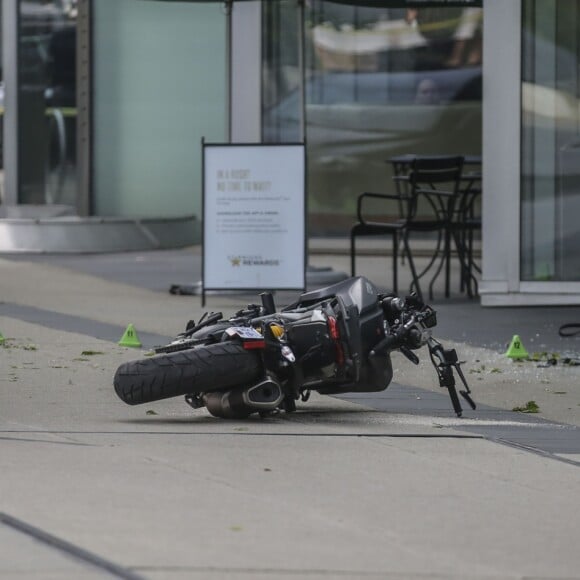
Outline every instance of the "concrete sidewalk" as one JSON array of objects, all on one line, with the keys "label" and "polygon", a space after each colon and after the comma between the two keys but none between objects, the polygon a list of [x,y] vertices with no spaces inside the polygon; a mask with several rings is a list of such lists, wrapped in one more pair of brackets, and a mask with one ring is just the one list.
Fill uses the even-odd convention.
[{"label": "concrete sidewalk", "polygon": [[[437,386],[425,355],[417,368],[395,354],[395,385],[375,396],[343,400],[320,396],[300,406],[297,413],[263,420],[221,421],[176,399],[128,408],[116,398],[110,383],[119,363],[144,354],[115,344],[130,321],[149,347],[181,330],[187,320],[201,315],[200,298],[169,295],[166,271],[192,282],[196,272],[182,269],[196,260],[194,250],[146,255],[0,259],[0,332],[6,339],[0,350],[0,522],[1,578],[309,578],[387,578],[391,579],[460,578],[578,578],[580,525],[575,514],[580,480],[580,460],[576,427],[580,414],[579,367],[538,368],[534,363],[513,363],[502,356],[505,325],[494,331],[494,320],[507,319],[459,298],[447,303],[436,297],[440,335],[458,348],[477,401],[488,405],[457,420]],[[536,310],[538,337],[524,334],[534,325],[527,315],[514,319],[529,351],[536,344],[576,352],[579,341],[557,342],[548,326],[573,321],[574,309],[560,312],[563,322]],[[209,296],[209,309],[230,312],[247,301],[247,296]],[[510,411],[532,399],[540,405],[540,418]],[[528,446],[517,436],[530,432],[553,445]],[[341,256],[314,256],[312,261],[342,268]],[[370,260],[362,271],[377,275],[377,262]],[[479,332],[489,333],[490,341],[476,338]]]}]

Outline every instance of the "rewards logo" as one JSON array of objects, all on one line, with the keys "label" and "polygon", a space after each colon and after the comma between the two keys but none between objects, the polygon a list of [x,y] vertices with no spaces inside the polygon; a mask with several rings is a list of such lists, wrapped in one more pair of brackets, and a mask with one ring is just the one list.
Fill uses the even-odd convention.
[{"label": "rewards logo", "polygon": [[247,256],[228,256],[228,259],[232,267],[253,266],[280,266],[280,259],[275,259],[265,258],[261,256],[257,255]]}]

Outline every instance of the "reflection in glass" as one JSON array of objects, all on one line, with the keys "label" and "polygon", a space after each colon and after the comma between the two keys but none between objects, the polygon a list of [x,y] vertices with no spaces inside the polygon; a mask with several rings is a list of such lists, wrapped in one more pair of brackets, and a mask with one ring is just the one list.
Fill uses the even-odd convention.
[{"label": "reflection in glass", "polygon": [[19,152],[19,204],[56,204],[75,205],[76,195],[76,0],[21,0],[19,6],[19,123],[18,130]]},{"label": "reflection in glass", "polygon": [[298,24],[299,13],[295,0],[282,0],[278,2],[263,2],[262,19],[262,28],[266,32],[262,40],[263,61],[262,66],[262,114],[263,142],[298,142],[301,136],[300,117],[300,102],[301,96],[299,90],[300,82]]},{"label": "reflection in glass", "polygon": [[530,281],[558,280],[563,281],[580,281],[580,148],[580,76],[578,66],[578,56],[580,52],[580,1],[574,0],[564,3],[547,0],[525,0],[523,4],[523,20],[522,137],[521,280]]},{"label": "reflection in glass", "polygon": [[[391,170],[387,160],[398,153],[481,155],[481,66],[482,12],[481,3],[433,8],[375,8],[343,5],[321,0],[307,2],[306,18],[306,121],[310,231],[314,234],[344,234],[352,224],[357,194],[363,191],[383,191],[391,186]],[[265,44],[282,41],[281,55],[265,50],[265,91],[262,135],[267,142],[299,140],[300,95],[298,88],[298,54],[296,37],[287,33],[295,28],[292,22],[274,39],[270,28],[265,24]],[[269,2],[264,4],[266,23],[287,22],[289,10]]]}]

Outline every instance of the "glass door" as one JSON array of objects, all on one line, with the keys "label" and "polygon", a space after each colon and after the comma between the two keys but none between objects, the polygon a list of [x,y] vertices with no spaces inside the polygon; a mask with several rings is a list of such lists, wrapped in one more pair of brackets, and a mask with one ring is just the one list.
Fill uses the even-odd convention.
[{"label": "glass door", "polygon": [[18,32],[18,168],[19,180],[18,203],[39,205],[52,204],[76,206],[76,32],[77,0],[19,0]]},{"label": "glass door", "polygon": [[580,281],[580,162],[580,15],[580,1],[523,0],[522,54],[522,166],[521,185],[521,281],[554,281],[565,282]]}]

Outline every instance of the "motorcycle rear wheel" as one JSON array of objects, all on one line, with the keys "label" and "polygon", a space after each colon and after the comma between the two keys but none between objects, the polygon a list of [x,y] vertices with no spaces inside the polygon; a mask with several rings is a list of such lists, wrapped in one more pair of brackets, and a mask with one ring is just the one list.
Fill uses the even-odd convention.
[{"label": "motorcycle rear wheel", "polygon": [[187,350],[153,356],[149,358],[125,362],[118,368],[114,378],[114,386],[117,394],[126,404],[135,405],[182,395],[225,390],[235,386],[252,384],[262,377],[263,372],[260,358],[256,351],[245,350],[240,343],[223,342]]}]

